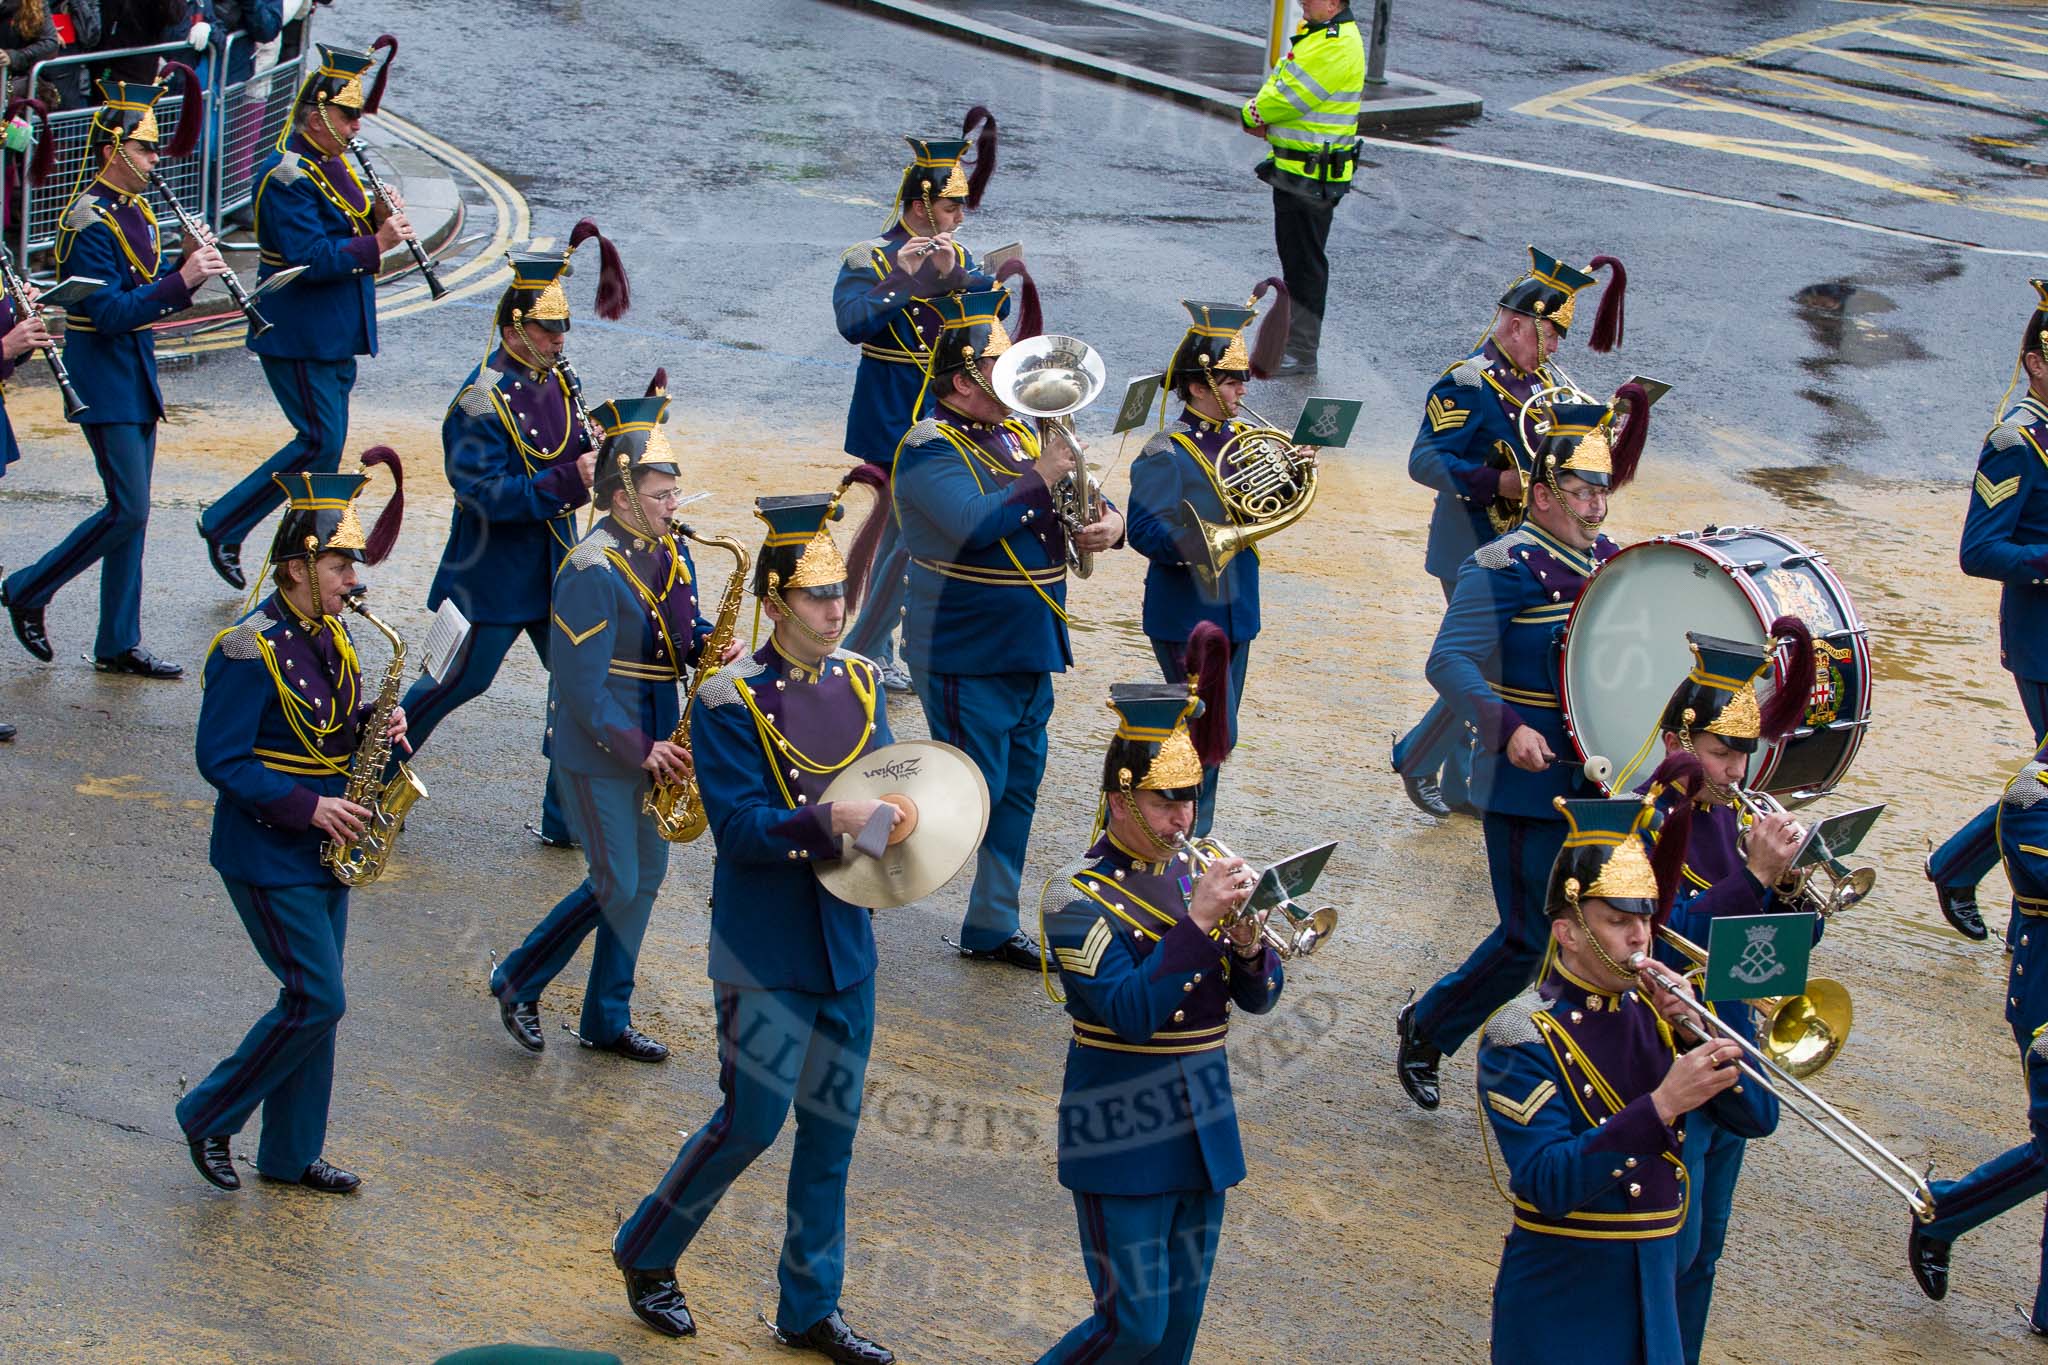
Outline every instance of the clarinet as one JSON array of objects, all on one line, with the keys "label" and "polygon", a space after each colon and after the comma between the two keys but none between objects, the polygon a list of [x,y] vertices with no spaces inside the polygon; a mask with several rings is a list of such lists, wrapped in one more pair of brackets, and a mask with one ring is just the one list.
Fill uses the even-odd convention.
[{"label": "clarinet", "polygon": [[[60,391],[67,419],[74,420],[89,407],[75,389],[56,347],[39,348]],[[12,256],[0,245],[0,271],[4,271],[5,288],[12,299],[19,320],[26,320],[29,316],[40,314],[41,309],[31,306],[27,284],[17,273]]]},{"label": "clarinet", "polygon": [[594,451],[603,448],[604,431],[591,415],[583,400],[583,388],[580,378],[565,356],[557,360],[556,365],[567,386],[572,406]]},{"label": "clarinet", "polygon": [[[367,155],[367,145],[360,138],[347,140],[347,148],[356,159],[371,192],[389,208],[393,203],[388,190],[369,162]],[[422,273],[432,298],[439,299],[448,291],[439,279],[433,264],[422,246],[416,239],[408,238],[405,242],[416,265]]]},{"label": "clarinet", "polygon": [[[148,177],[149,185],[164,199],[180,222],[185,234],[200,242],[207,241],[206,229],[182,204],[159,173],[151,171]],[[261,336],[272,325],[261,315],[236,273],[231,269],[220,277],[232,300],[247,319],[253,336]]]}]

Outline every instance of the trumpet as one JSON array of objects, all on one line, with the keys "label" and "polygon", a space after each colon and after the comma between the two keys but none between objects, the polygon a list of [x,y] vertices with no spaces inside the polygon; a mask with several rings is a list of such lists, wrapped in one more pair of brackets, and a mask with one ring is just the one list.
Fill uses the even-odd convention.
[{"label": "trumpet", "polygon": [[[1874,867],[1851,868],[1823,846],[1824,859],[1790,874],[1777,890],[1786,900],[1825,918],[1862,902],[1873,888],[1878,873]],[[1746,844],[1749,828],[1769,816],[1785,813],[1787,809],[1770,793],[1730,787],[1731,797],[1743,819],[1744,829],[1739,842]]]},{"label": "trumpet", "polygon": [[[1271,913],[1260,919],[1260,937],[1283,959],[1311,955],[1333,934],[1339,915],[1332,905],[1310,910],[1284,894],[1273,909],[1280,912],[1284,923],[1276,924]],[[1204,874],[1215,860],[1237,856],[1219,840],[1209,837],[1191,839],[1184,835],[1175,835],[1174,846],[1177,852],[1185,854],[1197,876]],[[1248,910],[1242,906],[1220,921],[1218,928],[1227,930],[1244,917]]]},{"label": "trumpet", "polygon": [[[1931,1222],[1935,1215],[1934,1201],[1927,1179],[1804,1083],[1796,1073],[1748,1040],[1730,1024],[1704,1008],[1679,1024],[1704,1043],[1712,1034],[1736,1043],[1759,1064],[1738,1060],[1735,1064],[1744,1076],[1773,1095],[1781,1106],[1796,1115],[1850,1158],[1905,1199],[1920,1222]],[[1631,954],[1629,968],[1640,975],[1645,973],[1667,990],[1683,994],[1684,980],[1645,953]],[[1706,955],[1694,945],[1664,928],[1658,935],[1687,956],[1704,963]],[[1793,997],[1788,1004],[1811,998],[1811,982],[1808,997]]]},{"label": "trumpet", "polygon": [[1067,416],[1093,403],[1106,384],[1106,372],[1100,354],[1086,343],[1066,335],[1041,335],[1013,345],[997,359],[988,385],[998,401],[1035,419],[1041,440],[1058,439],[1072,451],[1076,468],[1052,490],[1054,506],[1068,531],[1067,559],[1070,570],[1078,577],[1090,577],[1094,566],[1092,552],[1078,549],[1072,536],[1101,517],[1100,483],[1088,469],[1084,452]]}]

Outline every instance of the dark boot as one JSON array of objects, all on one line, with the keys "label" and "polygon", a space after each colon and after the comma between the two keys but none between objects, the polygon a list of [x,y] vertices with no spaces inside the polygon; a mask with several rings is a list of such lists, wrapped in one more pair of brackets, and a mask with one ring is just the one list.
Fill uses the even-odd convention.
[{"label": "dark boot", "polygon": [[1918,1285],[1929,1298],[1938,1301],[1946,1296],[1949,1286],[1951,1243],[1927,1237],[1924,1233],[1924,1225],[1916,1217],[1909,1232],[1908,1254],[1909,1266]]},{"label": "dark boot", "polygon": [[195,1167],[208,1182],[223,1190],[238,1191],[241,1183],[233,1164],[229,1138],[225,1136],[188,1139],[190,1155]]},{"label": "dark boot", "polygon": [[891,1365],[896,1360],[892,1352],[848,1327],[840,1311],[835,1309],[830,1315],[802,1333],[794,1335],[775,1328],[776,1339],[785,1346],[816,1351],[846,1365]]},{"label": "dark boot", "polygon": [[1417,1035],[1414,1017],[1417,1003],[1412,998],[1397,1015],[1397,1070],[1402,1087],[1419,1107],[1432,1111],[1440,1106],[1439,1066],[1442,1054],[1435,1046]]}]

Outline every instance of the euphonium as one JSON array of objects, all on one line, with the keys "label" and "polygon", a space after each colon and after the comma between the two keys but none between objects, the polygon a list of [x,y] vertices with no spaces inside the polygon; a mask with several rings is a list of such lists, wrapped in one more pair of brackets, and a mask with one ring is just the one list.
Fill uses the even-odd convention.
[{"label": "euphonium", "polygon": [[[698,536],[679,529],[680,534],[697,543],[722,548],[734,556],[735,569],[725,587],[713,629],[699,653],[700,662],[684,698],[677,724],[668,741],[687,750],[690,746],[689,721],[691,706],[704,681],[721,666],[722,656],[735,638],[750,557],[740,542],[726,536]],[[661,837],[671,842],[690,842],[703,835],[709,824],[695,776],[687,775],[673,783],[656,779],[643,799],[642,812],[652,816]]]},{"label": "euphonium", "polygon": [[365,609],[368,588],[359,588],[346,597],[344,604],[382,634],[391,645],[392,655],[377,696],[362,723],[358,745],[350,767],[344,798],[371,811],[362,834],[350,841],[328,840],[321,848],[321,861],[338,881],[349,886],[363,886],[379,878],[402,830],[408,810],[428,793],[409,765],[401,762],[389,783],[383,777],[390,757],[389,721],[400,700],[407,647],[397,633]]},{"label": "euphonium", "polygon": [[998,357],[989,380],[990,391],[1004,404],[1035,419],[1041,442],[1056,438],[1072,449],[1076,468],[1051,490],[1055,510],[1067,528],[1067,556],[1070,569],[1077,577],[1088,578],[1093,571],[1093,554],[1076,547],[1073,536],[1102,516],[1100,483],[1088,469],[1085,454],[1068,417],[1096,400],[1106,383],[1106,372],[1100,354],[1080,339],[1051,333],[1015,343]]}]

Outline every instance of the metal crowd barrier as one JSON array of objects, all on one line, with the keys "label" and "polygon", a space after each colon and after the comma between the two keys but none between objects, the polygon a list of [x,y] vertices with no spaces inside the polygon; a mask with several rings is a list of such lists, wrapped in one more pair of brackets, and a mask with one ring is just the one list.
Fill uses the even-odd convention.
[{"label": "metal crowd barrier", "polygon": [[[207,128],[192,156],[160,161],[158,172],[187,209],[204,216],[217,235],[226,216],[248,205],[253,199],[255,166],[286,124],[307,54],[312,53],[310,14],[301,31],[301,59],[276,65],[232,86],[223,84],[228,61],[246,36],[237,34],[201,55],[182,42],[61,56],[40,62],[31,70],[28,85],[33,90],[54,71],[77,67],[96,68],[125,57],[156,55],[186,61],[211,60],[214,74],[206,103]],[[77,189],[94,107],[55,111],[48,120],[54,156],[52,173],[40,187],[23,180],[20,203],[10,226],[17,261],[54,247],[61,214]],[[183,90],[170,92],[158,105],[157,117],[163,145],[174,139],[181,116]],[[152,191],[149,198],[167,237],[175,240],[177,229],[170,205]],[[55,275],[48,262],[38,275]]]}]

